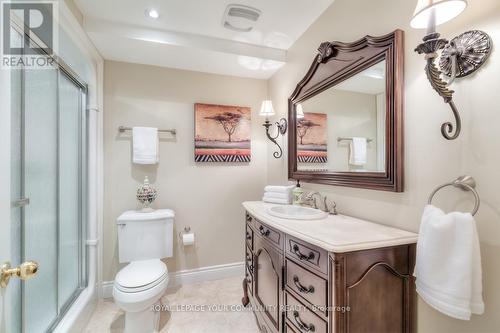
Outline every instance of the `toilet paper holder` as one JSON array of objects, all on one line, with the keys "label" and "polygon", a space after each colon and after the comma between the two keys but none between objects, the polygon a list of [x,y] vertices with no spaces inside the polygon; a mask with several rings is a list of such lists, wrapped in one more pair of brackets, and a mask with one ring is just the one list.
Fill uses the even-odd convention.
[{"label": "toilet paper holder", "polygon": [[190,232],[191,230],[190,226],[185,226],[183,230],[179,232],[179,239],[183,240],[182,239],[182,235]]},{"label": "toilet paper holder", "polygon": [[[194,244],[194,233],[191,232],[191,228],[189,226],[185,226],[183,230],[179,232],[179,241],[185,246],[189,246]],[[188,237],[187,238],[187,239],[184,238]]]}]

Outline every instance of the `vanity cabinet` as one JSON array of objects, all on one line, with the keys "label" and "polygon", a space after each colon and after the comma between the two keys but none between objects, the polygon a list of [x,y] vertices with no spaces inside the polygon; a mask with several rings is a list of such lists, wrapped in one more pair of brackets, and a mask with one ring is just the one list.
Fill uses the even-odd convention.
[{"label": "vanity cabinet", "polygon": [[282,304],[282,266],[283,256],[277,249],[260,237],[257,237],[256,242],[254,260],[255,263],[254,296],[258,306],[262,308],[262,313],[268,322],[272,327],[274,332],[279,332],[281,325],[280,311]]},{"label": "vanity cabinet", "polygon": [[296,235],[291,235],[268,224],[247,212],[246,217],[246,277],[243,284],[245,296],[242,303],[251,303],[260,331],[267,333],[300,333],[313,332],[317,333],[364,332],[370,333],[415,332],[415,288],[412,274],[415,256],[415,242],[411,241],[407,244],[369,248],[345,252],[329,251],[319,246],[311,244]]}]

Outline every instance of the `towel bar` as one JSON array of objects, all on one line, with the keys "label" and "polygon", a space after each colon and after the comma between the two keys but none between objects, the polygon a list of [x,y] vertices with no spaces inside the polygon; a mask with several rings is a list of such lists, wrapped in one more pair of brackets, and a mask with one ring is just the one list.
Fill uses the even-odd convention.
[{"label": "towel bar", "polygon": [[[176,130],[174,129],[158,129],[158,132],[168,132],[172,134],[172,135],[176,135]],[[131,127],[119,126],[118,128],[119,132],[123,132],[132,130],[132,128]]]},{"label": "towel bar", "polygon": [[[337,140],[338,142],[343,141],[348,141],[353,139],[350,137],[338,137]],[[367,142],[369,143],[373,141],[373,139],[367,138]]]},{"label": "towel bar", "polygon": [[453,181],[449,183],[444,184],[438,187],[433,191],[429,197],[428,204],[432,204],[432,200],[435,194],[440,190],[445,187],[449,186],[453,186],[462,190],[467,191],[471,191],[475,198],[475,205],[471,213],[474,216],[477,212],[479,208],[480,204],[480,198],[475,188],[476,187],[476,183],[474,178],[470,176],[460,176]]}]

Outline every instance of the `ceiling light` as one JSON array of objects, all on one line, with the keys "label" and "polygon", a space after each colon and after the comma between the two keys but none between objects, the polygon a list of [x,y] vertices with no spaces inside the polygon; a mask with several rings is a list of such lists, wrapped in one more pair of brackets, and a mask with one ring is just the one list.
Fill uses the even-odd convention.
[{"label": "ceiling light", "polygon": [[159,16],[159,12],[157,10],[153,9],[147,9],[146,12],[146,16],[153,19],[157,19]]}]

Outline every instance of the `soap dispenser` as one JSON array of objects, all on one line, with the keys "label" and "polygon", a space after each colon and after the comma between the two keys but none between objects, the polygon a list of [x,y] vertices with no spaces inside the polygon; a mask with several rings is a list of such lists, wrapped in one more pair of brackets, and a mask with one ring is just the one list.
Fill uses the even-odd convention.
[{"label": "soap dispenser", "polygon": [[292,192],[293,198],[293,204],[296,205],[301,205],[302,203],[302,195],[304,192],[300,185],[300,181],[298,179],[297,182],[296,186],[293,190]]}]

